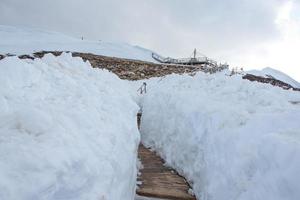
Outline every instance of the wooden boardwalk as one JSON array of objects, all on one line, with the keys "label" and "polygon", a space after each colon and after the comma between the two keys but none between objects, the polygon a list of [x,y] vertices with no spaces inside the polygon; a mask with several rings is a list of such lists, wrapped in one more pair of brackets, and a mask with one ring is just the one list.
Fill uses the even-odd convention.
[{"label": "wooden boardwalk", "polygon": [[196,198],[187,192],[190,188],[189,185],[182,176],[178,175],[178,173],[173,169],[169,167],[164,166],[164,161],[158,156],[153,152],[146,148],[141,144],[139,147],[138,155],[143,165],[143,169],[140,170],[141,174],[138,178],[138,181],[142,183],[137,190],[137,194],[141,196],[161,198],[161,199],[180,200],[196,200]]}]

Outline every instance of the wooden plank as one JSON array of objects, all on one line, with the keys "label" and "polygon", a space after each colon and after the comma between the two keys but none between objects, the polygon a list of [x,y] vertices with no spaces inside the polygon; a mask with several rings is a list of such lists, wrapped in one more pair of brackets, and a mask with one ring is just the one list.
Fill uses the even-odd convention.
[{"label": "wooden plank", "polygon": [[138,178],[138,181],[141,181],[142,183],[137,190],[137,194],[141,196],[154,197],[159,198],[163,198],[173,200],[197,200],[194,196],[188,193],[190,187],[183,177],[178,174],[174,169],[165,166],[163,160],[153,152],[146,148],[142,144],[139,147],[139,157],[143,165],[143,169],[140,170],[141,174]]}]

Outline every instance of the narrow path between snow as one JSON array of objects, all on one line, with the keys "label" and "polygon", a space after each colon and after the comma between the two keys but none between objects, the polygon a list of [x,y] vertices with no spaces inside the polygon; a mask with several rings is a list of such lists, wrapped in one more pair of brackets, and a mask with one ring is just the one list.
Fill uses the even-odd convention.
[{"label": "narrow path between snow", "polygon": [[[164,165],[164,161],[158,156],[157,156],[155,152],[151,151],[140,144],[138,152],[138,156],[142,163],[143,167],[140,171],[141,173],[137,181],[142,183],[137,190],[136,193],[141,196],[151,197],[162,198],[173,200],[195,200],[196,198],[189,193],[190,186],[182,176],[181,176],[173,169]],[[138,126],[140,122],[140,115],[138,115]]]}]

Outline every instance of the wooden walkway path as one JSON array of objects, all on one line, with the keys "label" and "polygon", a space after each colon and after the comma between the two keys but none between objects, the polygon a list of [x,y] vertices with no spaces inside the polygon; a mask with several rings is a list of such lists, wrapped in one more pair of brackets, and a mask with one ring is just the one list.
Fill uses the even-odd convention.
[{"label": "wooden walkway path", "polygon": [[141,174],[138,178],[138,181],[142,183],[137,190],[137,194],[141,196],[162,198],[166,199],[179,200],[195,200],[195,197],[188,193],[188,191],[190,188],[188,184],[182,176],[178,175],[174,169],[164,166],[164,161],[153,152],[146,148],[142,144],[139,147],[139,158],[143,165],[143,169],[140,170]]},{"label": "wooden walkway path", "polygon": [[[136,193],[141,196],[150,197],[154,197],[162,199],[177,200],[196,200],[196,198],[187,192],[190,188],[189,184],[185,181],[184,177],[180,176],[174,169],[165,166],[163,160],[153,152],[146,148],[141,144],[140,144],[138,152],[138,156],[142,163],[143,167],[140,171],[141,173],[137,180],[142,183],[137,190]],[[138,123],[140,120],[138,118]]]}]

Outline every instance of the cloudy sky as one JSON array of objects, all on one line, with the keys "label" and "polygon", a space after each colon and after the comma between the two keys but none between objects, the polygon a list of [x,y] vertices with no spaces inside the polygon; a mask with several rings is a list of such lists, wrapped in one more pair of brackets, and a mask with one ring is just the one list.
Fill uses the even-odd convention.
[{"label": "cloudy sky", "polygon": [[300,56],[300,0],[294,0],[182,0],[25,0],[0,0],[0,24],[35,27],[62,32],[73,36],[106,41],[126,42],[148,48],[166,56],[179,57],[185,57],[190,56],[194,48],[206,55],[223,62],[227,61],[232,67],[243,67],[247,69],[256,68],[271,67],[281,70],[300,81],[300,64],[298,60]]}]

